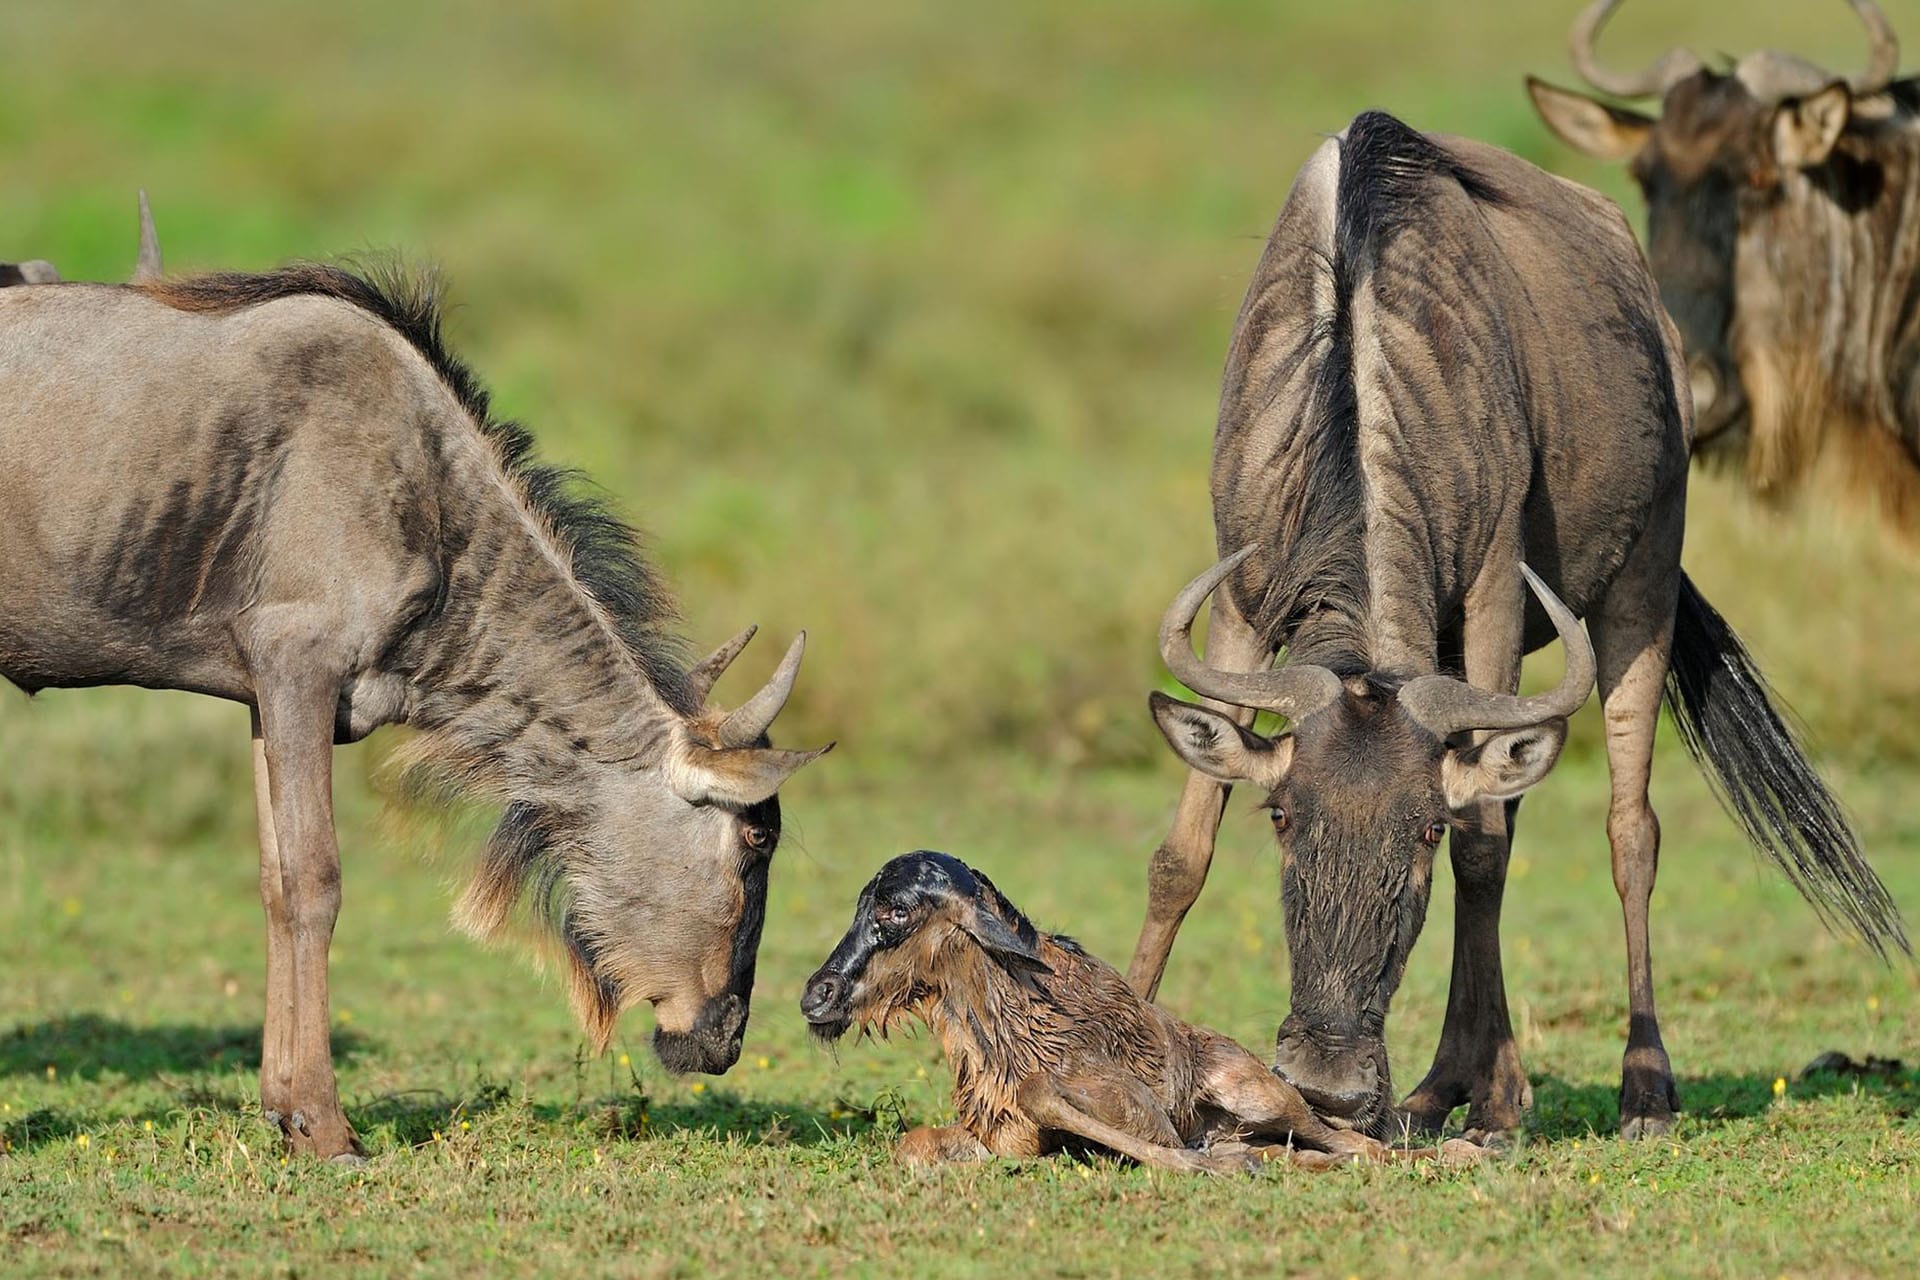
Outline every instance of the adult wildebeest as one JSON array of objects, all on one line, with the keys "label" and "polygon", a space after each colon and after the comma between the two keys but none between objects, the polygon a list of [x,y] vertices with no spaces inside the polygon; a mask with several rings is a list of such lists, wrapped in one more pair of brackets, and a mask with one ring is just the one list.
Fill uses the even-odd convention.
[{"label": "adult wildebeest", "polygon": [[[1904,944],[1894,909],[1730,630],[1679,571],[1690,434],[1683,359],[1638,250],[1616,207],[1487,145],[1419,134],[1385,114],[1365,113],[1316,153],[1298,177],[1254,275],[1229,347],[1211,482],[1221,562],[1178,594],[1162,622],[1161,649],[1169,668],[1210,706],[1153,696],[1156,721],[1192,773],[1168,837],[1151,862],[1149,912],[1128,977],[1138,991],[1155,991],[1177,927],[1203,884],[1229,783],[1256,784],[1279,834],[1292,993],[1274,1064],[1322,1113],[1383,1133],[1392,1110],[1383,1020],[1426,913],[1433,853],[1448,832],[1458,906],[1451,996],[1434,1066],[1403,1107],[1429,1129],[1466,1101],[1470,1136],[1516,1127],[1530,1093],[1508,1022],[1497,930],[1517,798],[1547,773],[1598,671],[1612,781],[1608,836],[1626,923],[1631,1017],[1620,1107],[1628,1136],[1663,1130],[1678,1104],[1655,1013],[1647,920],[1660,832],[1646,795],[1658,709],[1670,662],[1676,712],[1750,835],[1821,909],[1851,925],[1876,947]],[[1549,693],[1516,697],[1522,654],[1560,637],[1567,673]],[[1193,657],[1188,630],[1206,596],[1214,596],[1206,664]],[[1282,713],[1293,731],[1273,739],[1249,731],[1256,708]],[[1529,618],[1526,583],[1544,608]],[[1286,666],[1262,670],[1281,647]]]},{"label": "adult wildebeest", "polygon": [[[800,1007],[819,1039],[833,1043],[851,1029],[886,1032],[917,1018],[933,1029],[955,1074],[956,1125],[910,1130],[895,1147],[899,1159],[921,1164],[1041,1155],[1088,1145],[1149,1165],[1187,1172],[1245,1172],[1272,1158],[1319,1170],[1350,1160],[1431,1157],[1436,1151],[1396,1152],[1371,1137],[1323,1123],[1299,1094],[1230,1038],[1172,1017],[1128,988],[1118,972],[1065,936],[1042,933],[980,873],[948,854],[922,850],[893,859],[863,888],[850,928],[807,984]],[[1484,1152],[1455,1141],[1446,1152],[1455,1161],[1477,1160]]]},{"label": "adult wildebeest", "polygon": [[1647,201],[1649,258],[1665,303],[1685,340],[1697,413],[1696,450],[1743,460],[1746,481],[1762,497],[1786,499],[1824,456],[1843,482],[1878,501],[1890,524],[1920,536],[1920,137],[1920,80],[1895,80],[1898,44],[1882,12],[1867,0],[1851,0],[1873,41],[1868,68],[1850,81],[1780,52],[1755,52],[1723,75],[1677,49],[1636,74],[1610,71],[1594,56],[1594,38],[1619,0],[1601,0],[1583,11],[1570,36],[1574,65],[1594,87],[1623,98],[1662,97],[1658,119],[1528,79],[1533,104],[1553,131],[1572,146],[1602,158],[1627,162]]},{"label": "adult wildebeest", "polygon": [[58,285],[0,290],[0,674],[25,690],[110,684],[191,690],[246,703],[251,710],[268,965],[261,1087],[264,1108],[295,1149],[333,1158],[358,1148],[338,1100],[329,1048],[327,954],[341,893],[330,793],[331,748],[396,722],[421,730],[410,751],[440,778],[496,798],[506,807],[456,915],[477,936],[500,932],[523,893],[535,899],[560,938],[573,1003],[594,1045],[603,1049],[621,1010],[646,1000],[656,1009],[655,1050],[671,1069],[722,1072],[736,1060],[748,1012],[783,780],[822,752],[773,750],[765,736],[796,678],[804,636],[761,691],[729,715],[706,697],[751,630],[688,670],[665,627],[672,605],[626,526],[532,456],[526,430],[492,416],[484,390],[443,344],[434,295],[425,287],[308,264],[259,275],[218,275],[129,286]]},{"label": "adult wildebeest", "polygon": [[[161,253],[149,203],[145,191],[138,192],[139,221],[139,251],[131,282],[137,284],[157,281],[163,274]],[[15,264],[0,262],[0,287],[27,284],[49,284],[61,282],[61,277],[53,264],[44,260],[30,260]]]}]

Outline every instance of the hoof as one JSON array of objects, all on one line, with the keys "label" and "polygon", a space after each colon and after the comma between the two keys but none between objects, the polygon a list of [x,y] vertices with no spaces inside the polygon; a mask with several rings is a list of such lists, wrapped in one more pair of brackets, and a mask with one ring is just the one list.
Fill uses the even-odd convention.
[{"label": "hoof", "polygon": [[1635,1116],[1623,1118],[1620,1132],[1623,1140],[1631,1142],[1661,1138],[1669,1134],[1676,1120],[1671,1114]]},{"label": "hoof", "polygon": [[1499,1128],[1469,1127],[1462,1136],[1465,1141],[1490,1153],[1510,1151],[1520,1145],[1524,1137],[1524,1127],[1517,1125]]},{"label": "hoof", "polygon": [[1453,1138],[1440,1143],[1435,1160],[1444,1167],[1468,1167],[1493,1158],[1498,1154],[1498,1149],[1461,1138]]}]

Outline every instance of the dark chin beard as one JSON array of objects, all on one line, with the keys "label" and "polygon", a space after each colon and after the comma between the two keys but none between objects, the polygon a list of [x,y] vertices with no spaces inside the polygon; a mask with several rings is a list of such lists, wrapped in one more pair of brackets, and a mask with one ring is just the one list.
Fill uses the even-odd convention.
[{"label": "dark chin beard", "polygon": [[813,1038],[823,1045],[834,1046],[847,1032],[851,1026],[851,1019],[842,1017],[831,1021],[810,1023],[810,1030]]}]

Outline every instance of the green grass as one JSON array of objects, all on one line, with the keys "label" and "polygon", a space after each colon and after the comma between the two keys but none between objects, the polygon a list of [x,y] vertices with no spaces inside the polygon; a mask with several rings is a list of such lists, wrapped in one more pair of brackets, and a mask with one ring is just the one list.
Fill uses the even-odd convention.
[{"label": "green grass", "polygon": [[[1667,851],[1653,920],[1659,997],[1688,1113],[1673,1142],[1626,1149],[1609,1138],[1624,1024],[1624,962],[1603,834],[1605,783],[1591,711],[1522,822],[1505,935],[1510,997],[1537,1098],[1532,1143],[1498,1166],[1201,1182],[1064,1162],[903,1176],[884,1157],[893,1128],[944,1114],[944,1069],[925,1039],[815,1051],[793,1005],[871,871],[891,853],[930,844],[976,861],[1040,920],[1123,962],[1143,909],[1144,861],[1170,811],[1179,776],[1144,714],[1158,610],[1210,551],[1205,468],[1219,361],[1247,273],[1299,160],[1362,106],[1504,144],[1636,205],[1623,177],[1553,146],[1519,92],[1522,71],[1564,74],[1565,5],[1058,3],[388,5],[22,3],[0,10],[0,258],[49,257],[73,277],[122,278],[133,260],[132,189],[149,187],[172,268],[249,266],[388,245],[441,263],[454,283],[456,342],[559,458],[585,467],[645,524],[703,642],[750,622],[813,639],[782,739],[843,744],[790,788],[754,1020],[742,1066],[699,1092],[650,1063],[641,1013],[611,1059],[584,1061],[555,982],[450,934],[444,912],[475,826],[396,812],[380,795],[381,739],[345,753],[339,786],[347,903],[333,957],[343,1096],[377,1158],[360,1172],[286,1165],[252,1109],[262,971],[243,711],[186,697],[113,691],[0,698],[0,1271],[54,1274],[877,1272],[1107,1274],[1163,1272],[1913,1274],[1919,1077],[1796,1080],[1822,1050],[1920,1059],[1920,982],[1832,939],[1744,848],[1669,740],[1656,766]],[[1696,483],[1687,563],[1797,707],[1899,902],[1920,911],[1920,824],[1909,799],[1920,752],[1920,604],[1912,560],[1817,494],[1789,515],[1757,513],[1722,479]],[[1264,1049],[1287,1002],[1273,863],[1261,822],[1238,805],[1162,993],[1172,1008]],[[1718,0],[1683,18],[1629,5],[1606,48],[1622,63],[1680,37],[1707,51],[1768,40],[1851,68],[1859,36],[1814,0],[1757,20]],[[1389,1031],[1403,1086],[1423,1070],[1444,1007],[1450,910],[1444,883]]]}]

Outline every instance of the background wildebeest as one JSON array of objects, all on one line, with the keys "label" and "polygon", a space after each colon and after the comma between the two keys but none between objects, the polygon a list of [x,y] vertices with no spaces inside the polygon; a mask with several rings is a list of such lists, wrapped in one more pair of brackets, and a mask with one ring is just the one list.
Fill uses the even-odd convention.
[{"label": "background wildebeest", "polygon": [[341,890],[330,794],[331,748],[397,722],[423,730],[410,751],[438,779],[499,799],[506,809],[457,911],[469,932],[497,934],[524,893],[536,899],[562,939],[573,1003],[595,1046],[603,1049],[619,1012],[643,1000],[655,1006],[658,1056],[672,1069],[723,1072],[737,1059],[748,1012],[783,780],[822,752],[773,750],[765,736],[797,676],[804,635],[762,691],[729,715],[706,697],[751,630],[688,671],[664,628],[671,604],[625,525],[532,458],[528,433],[491,415],[485,392],[443,344],[430,290],[307,265],[262,275],[221,275],[124,287],[61,285],[0,291],[0,529],[0,674],[25,690],[120,683],[207,693],[250,706],[268,956],[261,1099],[295,1149],[341,1157],[358,1145],[338,1103],[329,1046],[327,961]]},{"label": "background wildebeest", "polygon": [[[143,189],[138,194],[139,220],[139,250],[131,282],[137,284],[157,281],[163,274],[161,251],[147,196]],[[25,284],[52,284],[61,282],[61,277],[53,264],[44,260],[29,260],[17,264],[0,262],[0,287]]]},{"label": "background wildebeest", "polygon": [[1634,74],[1610,70],[1596,58],[1593,41],[1619,0],[1598,0],[1575,21],[1570,42],[1575,66],[1593,87],[1621,98],[1660,97],[1658,119],[1528,79],[1528,89],[1542,118],[1565,142],[1596,157],[1627,162],[1647,201],[1649,262],[1686,345],[1696,409],[1696,450],[1742,459],[1749,487],[1767,498],[1787,498],[1825,456],[1844,483],[1877,499],[1889,520],[1909,534],[1920,534],[1920,232],[1920,80],[1895,80],[1898,45],[1884,14],[1868,0],[1851,0],[1873,42],[1867,69],[1849,80],[1781,52],[1753,52],[1722,74],[1680,48]]},{"label": "background wildebeest", "polygon": [[[1321,1122],[1300,1094],[1229,1037],[1178,1020],[1133,992],[1118,972],[1065,936],[1042,933],[980,873],[944,852],[920,851],[892,859],[862,890],[850,928],[806,985],[800,1008],[819,1039],[835,1042],[850,1029],[886,1032],[916,1018],[934,1029],[955,1077],[956,1125],[915,1128],[900,1139],[895,1153],[912,1164],[966,1161],[995,1156],[1038,1156],[1085,1143],[1152,1166],[1185,1171],[1246,1171],[1271,1158],[1320,1169],[1357,1157],[1383,1161],[1397,1154],[1375,1139]],[[1447,1151],[1455,1159],[1476,1159],[1478,1149],[1456,1141]]]},{"label": "background wildebeest", "polygon": [[[1254,275],[1231,340],[1215,442],[1212,489],[1221,563],[1177,596],[1162,623],[1161,650],[1172,671],[1211,706],[1153,698],[1161,731],[1194,772],[1151,870],[1149,911],[1128,978],[1143,994],[1156,990],[1176,929],[1203,884],[1229,783],[1255,783],[1279,833],[1293,1005],[1278,1034],[1275,1067],[1323,1113],[1380,1133],[1392,1113],[1384,1018],[1427,910],[1433,854],[1448,831],[1458,903],[1451,996],[1433,1068],[1403,1103],[1413,1122],[1432,1129],[1467,1102],[1469,1136],[1517,1127],[1530,1094],[1507,1016],[1498,925],[1518,797],[1548,772],[1598,669],[1612,787],[1607,829],[1626,928],[1631,1023],[1623,1067],[1621,1126],[1629,1137],[1665,1130],[1679,1101],[1655,1014],[1648,921],[1660,832],[1647,790],[1659,704],[1669,677],[1686,740],[1712,769],[1743,826],[1816,905],[1879,947],[1904,944],[1894,909],[1839,812],[1769,702],[1765,686],[1730,630],[1679,571],[1690,433],[1681,348],[1620,212],[1600,197],[1486,145],[1424,136],[1374,111],[1322,146],[1298,177]],[[1568,672],[1554,691],[1517,698],[1522,655],[1560,635]],[[1209,593],[1215,598],[1205,666],[1188,645],[1192,617]],[[1249,731],[1255,708],[1285,715],[1293,732],[1271,740]],[[1528,617],[1523,579],[1532,584],[1547,617]],[[1261,670],[1284,647],[1286,666]]]}]

